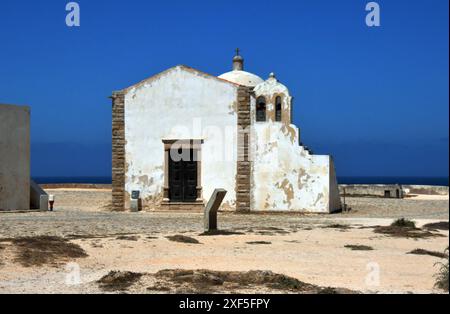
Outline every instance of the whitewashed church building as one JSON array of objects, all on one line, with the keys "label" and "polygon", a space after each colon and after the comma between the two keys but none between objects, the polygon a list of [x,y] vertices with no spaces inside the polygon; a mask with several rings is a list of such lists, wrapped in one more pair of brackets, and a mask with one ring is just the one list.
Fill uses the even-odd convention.
[{"label": "whitewashed church building", "polygon": [[113,208],[117,210],[129,210],[134,198],[138,200],[144,210],[193,210],[202,208],[217,187],[228,191],[220,209],[244,212],[255,211],[289,211],[327,213],[340,210],[341,205],[333,161],[330,156],[313,154],[301,144],[299,130],[292,122],[292,98],[286,86],[280,83],[273,73],[265,80],[254,74],[244,71],[244,59],[237,53],[233,60],[233,70],[217,77],[183,65],[176,66],[123,90],[114,92],[112,98]]}]

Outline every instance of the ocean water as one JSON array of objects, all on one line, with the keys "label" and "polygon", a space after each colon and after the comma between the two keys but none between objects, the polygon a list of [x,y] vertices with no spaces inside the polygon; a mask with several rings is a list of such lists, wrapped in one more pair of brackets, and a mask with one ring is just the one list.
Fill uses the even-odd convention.
[{"label": "ocean water", "polygon": [[[424,185],[445,186],[449,186],[449,177],[369,177],[349,177],[343,176],[338,178],[338,183],[341,184],[401,184]],[[62,183],[79,183],[102,184],[111,184],[111,177],[106,176],[104,177],[81,177],[34,177],[33,180],[39,184]]]},{"label": "ocean water", "polygon": [[415,185],[421,185],[444,186],[449,186],[449,177],[347,177],[343,176],[338,178],[338,183],[341,184],[392,184]]},{"label": "ocean water", "polygon": [[69,177],[55,176],[53,177],[34,177],[32,178],[36,183],[41,184],[52,184],[69,183],[92,184],[111,184],[113,179],[109,176],[75,176]]}]

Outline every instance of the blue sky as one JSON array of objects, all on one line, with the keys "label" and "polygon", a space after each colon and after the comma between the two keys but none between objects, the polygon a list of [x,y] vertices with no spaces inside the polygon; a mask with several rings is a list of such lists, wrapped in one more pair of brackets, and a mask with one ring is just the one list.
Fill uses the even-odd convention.
[{"label": "blue sky", "polygon": [[174,65],[185,64],[215,75],[228,71],[235,47],[240,47],[246,62],[246,70],[266,78],[272,70],[294,95],[294,123],[301,128],[302,141],[318,153],[333,154],[339,176],[448,176],[449,55],[448,30],[448,0],[400,0],[378,1],[381,8],[381,28],[368,28],[365,23],[367,1],[357,0],[333,1],[329,0],[289,1],[208,1],[80,0],[81,14],[81,28],[68,28],[65,23],[67,0],[35,1],[1,0],[0,5],[0,103],[26,104],[32,107],[32,176],[109,176],[111,167],[111,104],[108,98],[113,90],[121,89]]}]

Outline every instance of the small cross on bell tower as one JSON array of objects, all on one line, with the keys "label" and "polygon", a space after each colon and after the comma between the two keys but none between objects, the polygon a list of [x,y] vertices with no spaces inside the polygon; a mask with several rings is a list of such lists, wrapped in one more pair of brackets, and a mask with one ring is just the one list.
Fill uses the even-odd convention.
[{"label": "small cross on bell tower", "polygon": [[244,68],[244,60],[240,54],[240,49],[238,48],[236,48],[236,54],[234,58],[233,59],[233,70],[236,71],[242,71]]}]

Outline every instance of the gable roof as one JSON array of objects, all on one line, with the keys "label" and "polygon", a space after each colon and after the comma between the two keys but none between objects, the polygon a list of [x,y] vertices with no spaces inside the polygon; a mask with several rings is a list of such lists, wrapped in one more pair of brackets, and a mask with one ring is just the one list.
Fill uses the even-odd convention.
[{"label": "gable roof", "polygon": [[217,80],[219,82],[226,83],[236,87],[240,86],[239,84],[235,83],[229,81],[215,76],[199,70],[193,68],[185,65],[177,65],[150,77],[126,88],[119,91],[117,92],[122,93],[126,93],[130,91],[130,90],[134,88],[138,88],[147,83],[149,83],[169,73],[174,70],[179,69],[189,72],[193,73],[196,75],[211,79]]}]

